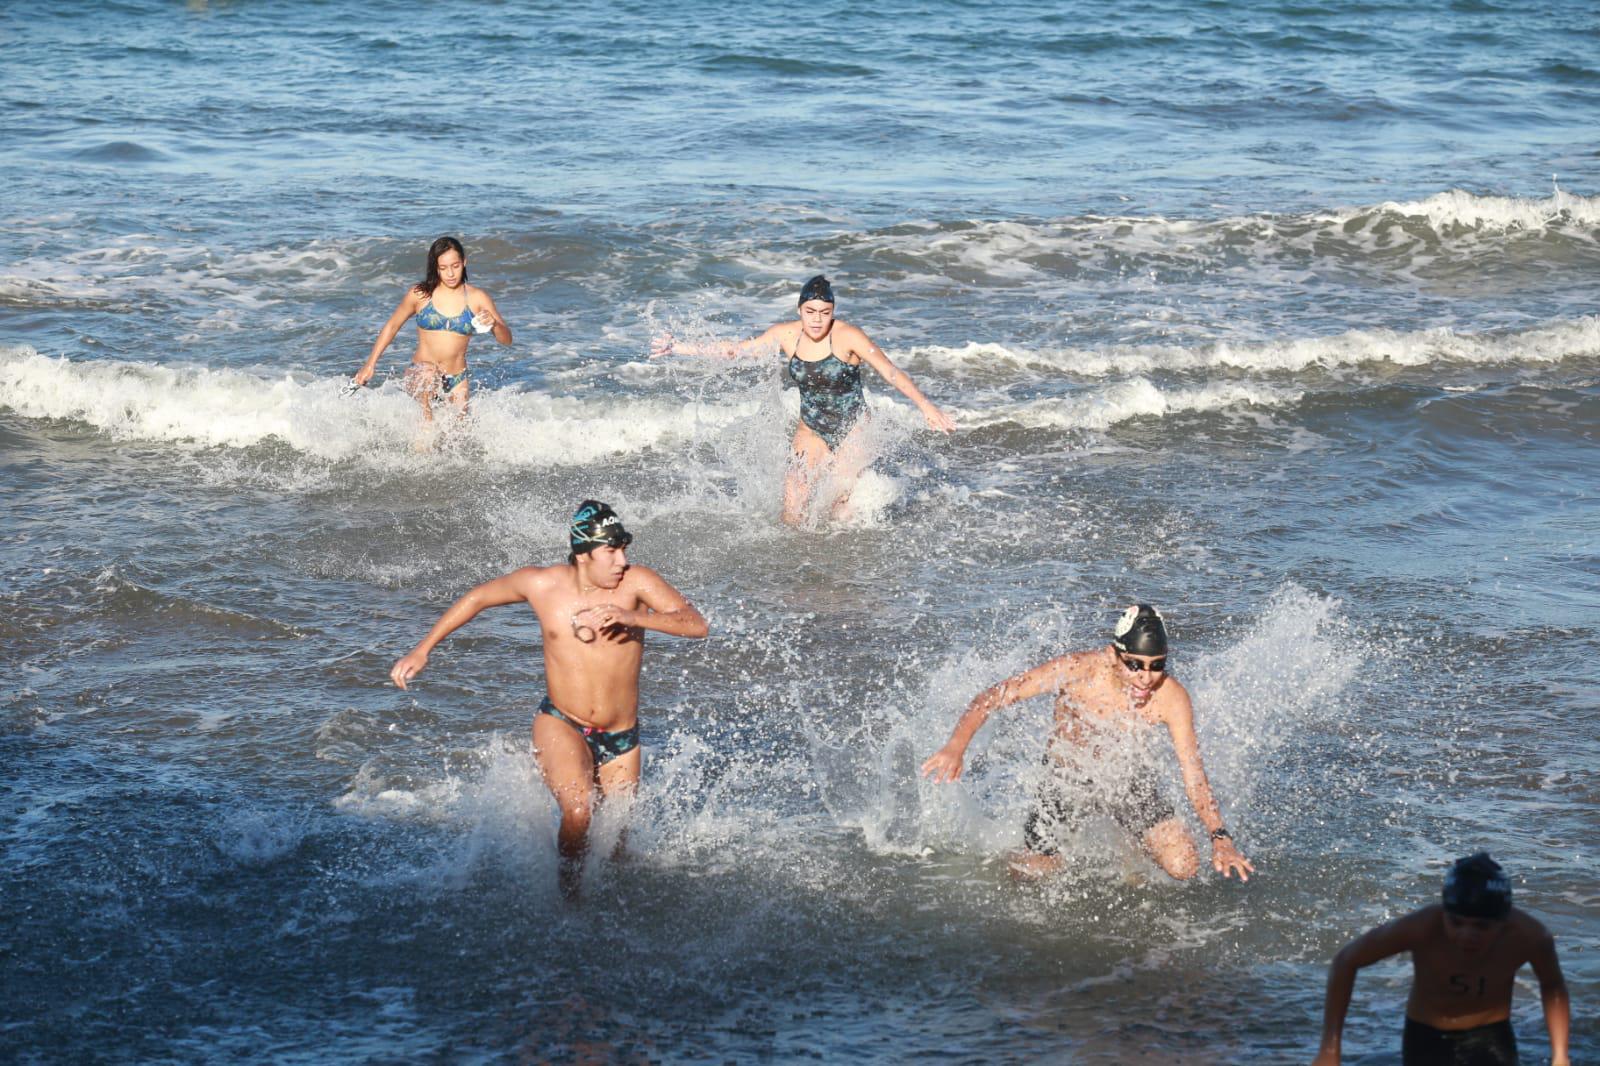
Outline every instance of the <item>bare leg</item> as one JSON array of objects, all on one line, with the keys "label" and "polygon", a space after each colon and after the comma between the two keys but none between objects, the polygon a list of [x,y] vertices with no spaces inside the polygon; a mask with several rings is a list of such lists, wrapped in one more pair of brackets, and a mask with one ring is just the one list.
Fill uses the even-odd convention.
[{"label": "bare leg", "polygon": [[860,418],[833,455],[832,482],[839,490],[831,506],[830,517],[836,521],[848,518],[850,514],[849,502],[851,493],[861,473],[871,464],[864,437],[865,418]]},{"label": "bare leg", "polygon": [[469,382],[464,379],[448,394],[448,400],[455,409],[458,416],[468,413],[470,393]]},{"label": "bare leg", "polygon": [[1193,843],[1180,821],[1170,817],[1147,830],[1142,839],[1143,847],[1153,860],[1171,877],[1178,880],[1187,880],[1196,876],[1200,868],[1199,859]]},{"label": "bare leg", "polygon": [[440,375],[436,368],[426,363],[413,363],[407,370],[403,378],[405,390],[416,399],[421,407],[425,423],[433,420],[432,401],[438,390],[440,383]]},{"label": "bare leg", "polygon": [[563,892],[570,898],[576,895],[593,807],[595,770],[588,746],[573,726],[546,713],[535,713],[532,730],[536,756],[542,776],[561,812],[558,842],[561,864],[560,879]]},{"label": "bare leg", "polygon": [[810,499],[821,471],[831,455],[824,441],[801,422],[797,427],[792,443],[792,452],[785,480],[782,519],[786,524],[799,525],[804,522]]},{"label": "bare leg", "polygon": [[[608,800],[615,798],[630,799],[636,792],[641,773],[642,761],[642,750],[636,747],[623,755],[610,760],[597,768],[596,775],[601,795]],[[619,858],[626,844],[627,832],[625,824],[620,830],[612,858]]]}]

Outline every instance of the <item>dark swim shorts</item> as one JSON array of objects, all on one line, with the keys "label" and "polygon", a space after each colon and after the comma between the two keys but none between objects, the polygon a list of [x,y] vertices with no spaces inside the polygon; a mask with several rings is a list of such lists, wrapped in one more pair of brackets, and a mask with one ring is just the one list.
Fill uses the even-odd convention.
[{"label": "dark swim shorts", "polygon": [[[1041,786],[1024,825],[1024,842],[1028,850],[1045,855],[1058,855],[1059,849],[1050,839],[1058,827],[1075,829],[1088,813],[1106,813],[1138,839],[1158,823],[1176,817],[1173,807],[1161,794],[1153,768],[1137,770],[1118,785],[1106,790],[1098,789],[1094,782],[1079,778],[1071,782],[1061,781],[1053,771]],[[1046,764],[1055,770],[1047,753]]]},{"label": "dark swim shorts", "polygon": [[1442,1030],[1406,1017],[1402,1045],[1402,1066],[1515,1066],[1519,1062],[1515,1036],[1509,1019],[1486,1025],[1462,1030]]}]

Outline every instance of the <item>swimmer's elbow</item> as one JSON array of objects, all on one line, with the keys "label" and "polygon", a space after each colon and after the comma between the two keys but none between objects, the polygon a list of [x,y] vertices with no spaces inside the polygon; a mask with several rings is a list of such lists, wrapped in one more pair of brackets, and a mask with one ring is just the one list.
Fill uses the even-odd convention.
[{"label": "swimmer's elbow", "polygon": [[1356,973],[1366,964],[1359,959],[1358,941],[1346,945],[1334,955],[1330,967],[1330,981],[1341,980],[1353,981]]},{"label": "swimmer's elbow", "polygon": [[693,606],[677,612],[680,625],[678,635],[691,639],[703,639],[709,635],[709,625],[706,619]]}]

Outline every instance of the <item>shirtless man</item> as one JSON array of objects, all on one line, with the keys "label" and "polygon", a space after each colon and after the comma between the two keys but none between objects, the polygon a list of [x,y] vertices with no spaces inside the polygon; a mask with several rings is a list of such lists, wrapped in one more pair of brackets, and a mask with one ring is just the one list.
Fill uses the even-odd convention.
[{"label": "shirtless man", "polygon": [[[1200,758],[1190,698],[1184,687],[1166,671],[1168,649],[1163,617],[1150,605],[1136,605],[1121,615],[1108,647],[1060,656],[986,690],[971,701],[945,746],[925,761],[921,773],[937,782],[952,782],[960,778],[965,751],[980,728],[994,710],[1048,692],[1056,697],[1056,728],[1046,758],[1062,762],[1063,754],[1093,754],[1094,734],[1110,736],[1114,730],[1161,724],[1167,727],[1181,768],[1185,788],[1198,819],[1211,835],[1213,868],[1227,877],[1236,872],[1245,881],[1254,866],[1238,851],[1225,827]],[[1139,839],[1147,853],[1174,879],[1192,879],[1200,870],[1196,848],[1170,805],[1161,795],[1152,773],[1139,772],[1112,788],[1112,796],[1098,804]],[[1056,871],[1062,865],[1058,850],[1041,830],[1050,823],[1075,822],[1075,804],[1052,773],[1024,827],[1025,850],[1012,856],[1012,869],[1022,876],[1037,876]]]},{"label": "shirtless man", "polygon": [[704,638],[709,630],[705,619],[678,591],[652,569],[628,564],[626,549],[633,539],[607,504],[586,499],[571,518],[569,559],[565,565],[523,568],[473,588],[449,608],[415,649],[395,663],[390,676],[401,690],[426,666],[431,649],[486,608],[526,602],[541,625],[547,692],[533,721],[532,737],[539,768],[562,813],[558,839],[564,888],[575,890],[597,788],[602,796],[632,792],[640,776],[641,751],[638,745],[638,689],[645,629],[688,638]]},{"label": "shirtless man", "polygon": [[1481,852],[1457,861],[1445,879],[1442,900],[1368,931],[1337,952],[1328,975],[1322,1040],[1313,1066],[1336,1066],[1340,1061],[1342,1032],[1358,969],[1403,952],[1412,954],[1413,982],[1407,1003],[1402,1048],[1403,1066],[1501,1066],[1518,1062],[1515,1037],[1509,1019],[1516,972],[1530,962],[1538,980],[1551,1047],[1551,1066],[1568,1066],[1569,999],[1552,937],[1538,919],[1512,906],[1510,881],[1487,853]]}]

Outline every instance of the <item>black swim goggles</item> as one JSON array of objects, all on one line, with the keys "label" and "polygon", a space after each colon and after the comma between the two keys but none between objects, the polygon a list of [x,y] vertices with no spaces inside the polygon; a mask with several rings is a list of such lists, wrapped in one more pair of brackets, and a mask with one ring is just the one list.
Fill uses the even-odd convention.
[{"label": "black swim goggles", "polygon": [[1123,667],[1133,674],[1146,670],[1153,673],[1165,673],[1167,659],[1165,655],[1153,659],[1148,663],[1141,662],[1118,653],[1117,657]]}]

